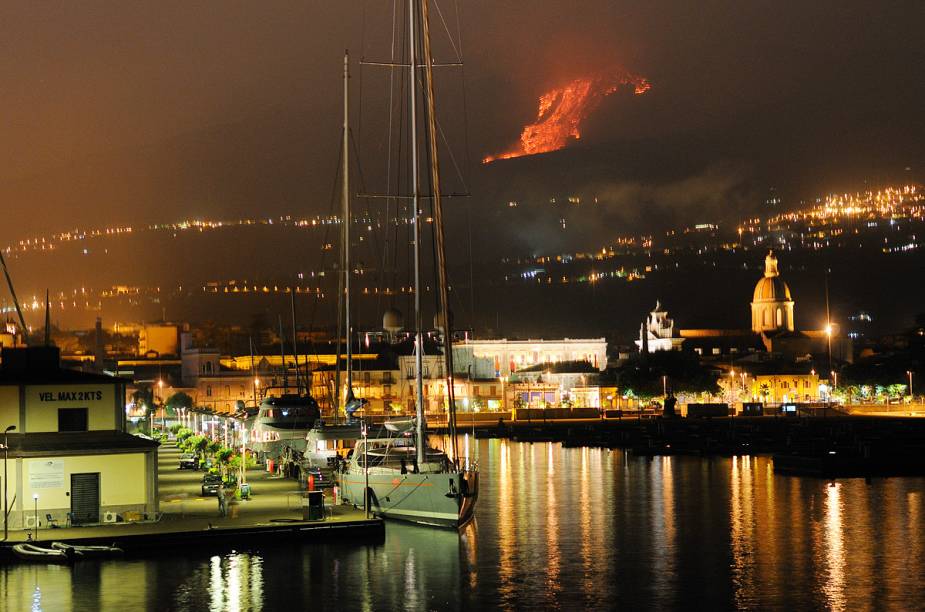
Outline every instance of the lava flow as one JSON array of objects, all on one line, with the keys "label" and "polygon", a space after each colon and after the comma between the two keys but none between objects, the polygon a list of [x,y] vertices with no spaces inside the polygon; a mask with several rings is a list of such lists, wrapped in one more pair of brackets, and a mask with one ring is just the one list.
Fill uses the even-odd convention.
[{"label": "lava flow", "polygon": [[580,125],[600,103],[607,96],[615,92],[622,86],[632,86],[636,95],[640,95],[651,89],[651,84],[643,77],[623,71],[616,74],[611,72],[593,77],[587,77],[576,79],[562,87],[551,90],[540,97],[536,121],[525,126],[518,142],[505,152],[485,157],[481,162],[485,164],[501,159],[507,159],[554,151],[565,147],[570,138],[581,139]]}]

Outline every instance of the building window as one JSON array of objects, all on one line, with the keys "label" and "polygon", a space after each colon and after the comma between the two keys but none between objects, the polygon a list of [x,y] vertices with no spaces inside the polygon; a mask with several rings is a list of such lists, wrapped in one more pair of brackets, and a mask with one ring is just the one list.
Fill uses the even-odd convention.
[{"label": "building window", "polygon": [[84,432],[88,431],[88,408],[63,408],[58,410],[58,432]]},{"label": "building window", "polygon": [[385,384],[383,388],[383,396],[386,397],[391,397],[392,393],[391,386],[390,384]]},{"label": "building window", "polygon": [[712,354],[715,355],[720,355],[721,349],[719,348],[713,348],[712,350]]},{"label": "building window", "polygon": [[778,327],[782,326],[782,312],[780,308],[778,308],[777,311],[777,325]]},{"label": "building window", "polygon": [[473,385],[473,395],[476,397],[480,396],[480,386],[478,385]]},{"label": "building window", "polygon": [[369,385],[371,381],[371,374],[369,371],[365,371],[364,373],[363,371],[363,380],[366,385]]},{"label": "building window", "polygon": [[696,354],[702,356],[703,354],[703,349],[699,347],[698,347],[694,349]]},{"label": "building window", "polygon": [[494,397],[496,394],[496,387],[495,385],[491,385],[490,388],[490,396]]},{"label": "building window", "polygon": [[207,385],[206,390],[206,395],[207,397],[211,397],[212,395],[212,389],[211,385]]}]

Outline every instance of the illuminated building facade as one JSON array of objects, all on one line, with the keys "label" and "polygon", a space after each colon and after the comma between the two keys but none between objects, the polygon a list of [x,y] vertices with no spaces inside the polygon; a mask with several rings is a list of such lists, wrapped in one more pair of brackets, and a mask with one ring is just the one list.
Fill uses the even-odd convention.
[{"label": "illuminated building facade", "polygon": [[157,442],[126,433],[126,385],[124,379],[60,368],[59,348],[43,346],[2,350],[2,367],[0,371],[0,431],[14,425],[9,435],[8,498],[10,528],[48,527],[49,522],[62,526],[69,524],[92,524],[153,518],[158,510],[157,481]]},{"label": "illuminated building facade", "polygon": [[656,305],[640,328],[640,337],[635,342],[638,348],[642,352],[669,350],[680,350],[685,338],[674,337],[674,321],[667,316],[667,311],[663,309],[659,300]]},{"label": "illuminated building facade", "polygon": [[586,362],[599,372],[607,368],[607,344],[605,338],[580,339],[565,339],[559,340],[465,340],[454,344],[454,368],[457,374],[467,374],[473,378],[484,380],[504,376],[509,376],[513,373],[542,364],[554,364],[564,362]]}]

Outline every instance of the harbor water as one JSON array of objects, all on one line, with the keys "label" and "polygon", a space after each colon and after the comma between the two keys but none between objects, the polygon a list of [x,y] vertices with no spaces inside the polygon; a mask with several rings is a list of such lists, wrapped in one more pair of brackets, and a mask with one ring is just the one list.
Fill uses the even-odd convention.
[{"label": "harbor water", "polygon": [[0,608],[6,611],[119,610],[283,610],[628,609],[921,609],[925,602],[925,478],[825,480],[774,475],[770,458],[634,457],[618,451],[492,440],[468,441],[483,471],[476,520],[460,533],[389,523],[384,543],[295,544],[252,549],[202,550],[192,547],[149,558],[80,563],[73,567],[33,565],[0,565]]}]

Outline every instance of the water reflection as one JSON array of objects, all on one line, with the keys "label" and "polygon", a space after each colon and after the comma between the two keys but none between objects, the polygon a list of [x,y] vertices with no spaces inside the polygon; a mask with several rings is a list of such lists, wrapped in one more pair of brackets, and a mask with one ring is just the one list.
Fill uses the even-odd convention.
[{"label": "water reflection", "polygon": [[824,504],[824,516],[823,535],[824,545],[822,552],[825,561],[826,575],[825,579],[822,583],[822,590],[829,608],[833,610],[846,610],[845,581],[845,556],[842,519],[841,483],[832,482],[826,489],[826,498]]},{"label": "water reflection", "polygon": [[689,457],[643,459],[615,451],[564,448],[556,444],[471,439],[470,454],[482,457],[482,485],[476,519],[461,533],[389,523],[385,542],[373,545],[344,542],[287,545],[215,555],[189,550],[169,557],[78,564],[74,567],[0,566],[0,607],[3,611],[112,610],[270,610],[315,609],[323,604],[351,610],[586,609],[640,608],[763,609],[921,609],[925,596],[924,479],[844,480],[835,483],[774,475],[769,458],[704,459]]},{"label": "water reflection", "polygon": [[737,607],[744,608],[751,606],[755,600],[755,531],[757,518],[754,513],[751,462],[751,458],[733,456],[731,462],[731,489],[730,493],[731,513],[731,538],[733,565],[733,582]]}]

